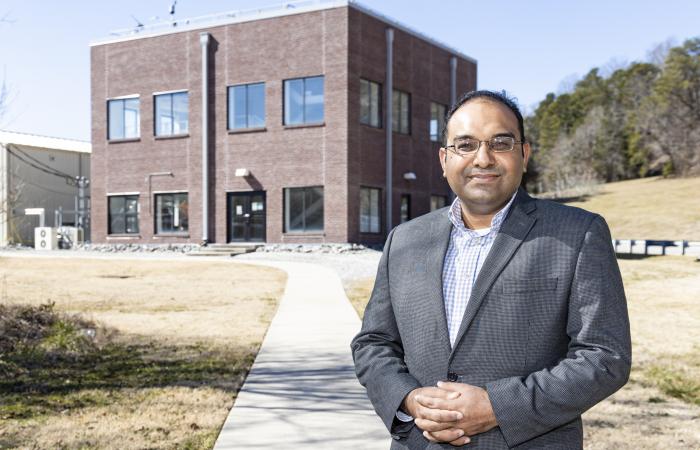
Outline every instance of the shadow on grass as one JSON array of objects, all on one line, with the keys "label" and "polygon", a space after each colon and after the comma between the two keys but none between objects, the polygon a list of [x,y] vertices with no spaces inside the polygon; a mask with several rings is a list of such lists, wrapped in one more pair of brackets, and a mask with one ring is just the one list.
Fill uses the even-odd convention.
[{"label": "shadow on grass", "polygon": [[626,260],[641,260],[655,257],[660,255],[651,255],[639,254],[621,253],[617,253],[616,255],[617,259]]},{"label": "shadow on grass", "polygon": [[69,357],[52,356],[38,352],[13,355],[4,359],[20,368],[21,372],[13,377],[0,379],[0,419],[22,419],[44,414],[61,412],[70,409],[111,404],[120,396],[119,390],[179,386],[194,387],[203,385],[236,393],[254,359],[254,352],[242,350],[234,351],[212,350],[198,345],[165,347],[154,344],[129,345],[109,344],[90,353]]},{"label": "shadow on grass", "polygon": [[256,348],[220,348],[205,344],[167,345],[155,342],[130,343],[123,335],[118,342],[115,332],[108,332],[77,316],[67,316],[54,312],[52,303],[38,307],[0,307],[0,419],[28,419],[39,415],[60,413],[73,409],[111,404],[125,396],[122,389],[133,394],[133,390],[150,388],[207,386],[234,394],[240,387],[255,357]]}]

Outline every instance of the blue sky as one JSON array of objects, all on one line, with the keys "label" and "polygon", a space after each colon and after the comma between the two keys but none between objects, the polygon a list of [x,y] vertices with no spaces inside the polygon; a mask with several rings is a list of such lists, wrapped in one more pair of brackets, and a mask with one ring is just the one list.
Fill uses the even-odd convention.
[{"label": "blue sky", "polygon": [[[362,4],[424,33],[478,60],[478,88],[507,89],[528,112],[549,92],[559,92],[593,67],[616,67],[623,63],[646,59],[648,50],[670,38],[677,43],[700,34],[700,1],[593,0],[576,2],[534,0],[530,1],[438,1],[362,0]],[[3,76],[12,96],[8,110],[0,120],[0,129],[86,140],[90,138],[89,42],[109,35],[109,31],[134,26],[131,14],[146,24],[167,18],[170,0],[62,1],[0,0],[0,42],[0,81]],[[179,19],[226,11],[255,8],[284,2],[239,0],[178,0],[175,17]]]}]

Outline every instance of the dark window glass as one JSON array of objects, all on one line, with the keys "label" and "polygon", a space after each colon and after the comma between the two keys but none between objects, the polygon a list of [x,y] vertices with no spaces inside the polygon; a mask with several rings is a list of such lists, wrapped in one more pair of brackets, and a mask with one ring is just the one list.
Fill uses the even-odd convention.
[{"label": "dark window glass", "polygon": [[381,233],[380,210],[380,189],[374,188],[363,188],[360,189],[360,233]]},{"label": "dark window glass", "polygon": [[440,134],[443,127],[446,114],[446,106],[435,102],[431,102],[431,117],[429,125],[430,135],[430,140],[434,142],[439,142],[441,137]]},{"label": "dark window glass", "polygon": [[131,195],[127,196],[108,196],[108,234],[135,234],[139,232],[138,221],[138,195]]},{"label": "dark window glass", "polygon": [[306,187],[304,188],[288,188],[284,190],[285,209],[284,214],[286,232],[305,232],[322,231],[324,226],[323,203],[323,187]]},{"label": "dark window glass", "polygon": [[406,194],[401,196],[400,207],[400,223],[403,223],[411,219],[410,202],[410,195]]},{"label": "dark window glass", "polygon": [[155,96],[155,136],[161,136],[180,135],[188,133],[188,119],[189,111],[188,106],[189,104],[187,92],[160,94]]},{"label": "dark window glass", "polygon": [[284,85],[284,125],[292,125],[310,123],[319,123],[324,121],[324,76],[313,77],[285,80]]},{"label": "dark window glass", "polygon": [[112,140],[121,139],[137,138],[140,137],[140,132],[139,123],[140,115],[139,111],[140,107],[140,102],[138,98],[129,98],[127,99],[120,99],[108,100],[108,139]]},{"label": "dark window glass", "polygon": [[362,79],[360,81],[360,122],[373,127],[381,128],[382,125],[381,120],[381,84]]},{"label": "dark window glass", "polygon": [[444,207],[447,203],[447,198],[446,196],[438,195],[432,195],[430,199],[430,210],[433,211]]},{"label": "dark window glass", "polygon": [[255,128],[261,128],[265,126],[265,83],[256,83],[229,87],[228,92],[229,107],[228,110],[228,128],[232,130],[238,129]]},{"label": "dark window glass", "polygon": [[393,131],[402,134],[410,134],[411,131],[410,126],[410,94],[398,90],[394,90],[392,96],[392,103],[393,107],[392,116],[392,121]]},{"label": "dark window glass", "polygon": [[174,193],[172,194],[156,194],[156,209],[155,213],[156,221],[156,234],[169,233],[182,233],[188,231],[188,193]]}]

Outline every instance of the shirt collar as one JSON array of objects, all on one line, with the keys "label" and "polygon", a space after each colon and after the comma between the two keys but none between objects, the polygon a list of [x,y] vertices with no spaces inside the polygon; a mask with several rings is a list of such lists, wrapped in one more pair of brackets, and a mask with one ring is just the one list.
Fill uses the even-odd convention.
[{"label": "shirt collar", "polygon": [[[482,235],[486,233],[479,233],[475,230],[466,228],[462,219],[461,210],[461,204],[458,196],[456,197],[450,208],[448,216],[454,227],[462,233],[466,233],[470,235]],[[517,189],[507,204],[498,212],[494,216],[491,222],[491,226],[488,230],[488,232],[498,232],[517,194]]]}]

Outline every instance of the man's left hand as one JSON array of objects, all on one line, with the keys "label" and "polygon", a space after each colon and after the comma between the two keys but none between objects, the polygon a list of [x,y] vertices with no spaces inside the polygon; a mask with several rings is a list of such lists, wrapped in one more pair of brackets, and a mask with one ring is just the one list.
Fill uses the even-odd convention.
[{"label": "man's left hand", "polygon": [[468,436],[482,433],[498,426],[487,392],[481,388],[463,383],[443,382],[438,382],[438,388],[448,391],[457,392],[461,395],[455,399],[444,399],[433,397],[419,397],[417,401],[424,407],[432,409],[458,411],[462,413],[463,419],[454,424],[453,428],[444,429],[444,425],[425,419],[416,419],[415,423],[424,431],[424,437],[433,442],[448,442],[453,445],[459,446],[469,442]]}]

